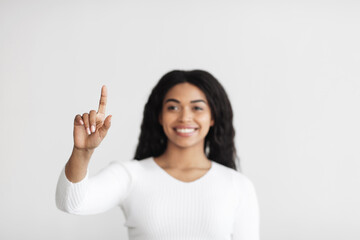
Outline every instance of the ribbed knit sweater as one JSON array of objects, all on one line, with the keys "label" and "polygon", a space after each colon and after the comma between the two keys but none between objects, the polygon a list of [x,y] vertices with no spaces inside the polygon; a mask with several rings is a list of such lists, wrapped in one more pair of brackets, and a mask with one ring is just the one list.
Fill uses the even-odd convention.
[{"label": "ribbed knit sweater", "polygon": [[101,213],[117,206],[121,207],[126,218],[125,226],[128,227],[129,240],[168,240],[172,239],[193,240],[259,240],[259,212],[257,199],[254,187],[251,181],[243,174],[213,161],[210,169],[203,177],[191,182],[183,182],[171,176],[155,162],[153,158],[148,158],[140,161],[134,160],[123,162],[113,162],[99,172],[95,176],[89,177],[89,171],[84,179],[77,183],[70,182],[66,177],[64,167],[59,178],[56,193],[56,203],[58,208],[68,213],[82,215]]}]

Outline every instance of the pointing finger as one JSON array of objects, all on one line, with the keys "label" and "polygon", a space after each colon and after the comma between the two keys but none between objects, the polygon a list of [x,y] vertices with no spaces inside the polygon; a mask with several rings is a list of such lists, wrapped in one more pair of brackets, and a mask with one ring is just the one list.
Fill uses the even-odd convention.
[{"label": "pointing finger", "polygon": [[101,91],[101,95],[99,103],[98,113],[106,114],[105,113],[107,101],[107,89],[105,85],[103,85]]}]

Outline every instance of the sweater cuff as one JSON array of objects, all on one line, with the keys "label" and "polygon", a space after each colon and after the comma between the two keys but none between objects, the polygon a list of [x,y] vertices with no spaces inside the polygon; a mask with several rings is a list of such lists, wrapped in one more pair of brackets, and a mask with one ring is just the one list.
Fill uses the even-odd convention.
[{"label": "sweater cuff", "polygon": [[66,176],[65,171],[65,166],[60,174],[57,186],[56,193],[56,204],[59,209],[69,213],[75,213],[77,208],[78,208],[85,197],[87,187],[89,171],[87,170],[86,175],[81,181],[76,183],[70,182]]}]

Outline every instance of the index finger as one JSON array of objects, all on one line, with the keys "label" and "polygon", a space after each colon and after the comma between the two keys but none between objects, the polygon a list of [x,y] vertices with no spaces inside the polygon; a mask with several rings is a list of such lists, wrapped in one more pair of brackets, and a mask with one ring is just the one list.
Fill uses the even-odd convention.
[{"label": "index finger", "polygon": [[106,114],[105,113],[107,101],[107,89],[105,85],[103,85],[101,91],[101,95],[99,103],[98,113]]}]

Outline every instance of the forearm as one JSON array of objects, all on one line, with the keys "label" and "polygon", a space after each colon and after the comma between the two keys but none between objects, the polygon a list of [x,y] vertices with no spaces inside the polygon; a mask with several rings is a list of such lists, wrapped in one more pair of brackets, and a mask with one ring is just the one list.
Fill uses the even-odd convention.
[{"label": "forearm", "polygon": [[91,177],[88,177],[89,173],[86,173],[84,178],[81,181],[74,183],[68,180],[65,174],[65,169],[62,170],[58,180],[56,191],[56,204],[59,209],[65,212],[78,215],[85,215],[101,213],[119,204],[127,195],[132,184],[131,182],[132,178],[129,174],[129,171],[124,164],[117,162],[113,162]]},{"label": "forearm", "polygon": [[95,150],[85,150],[74,147],[71,155],[65,167],[65,172],[66,176],[69,181],[74,183],[79,182],[86,176],[88,165],[91,157],[94,151]]}]

